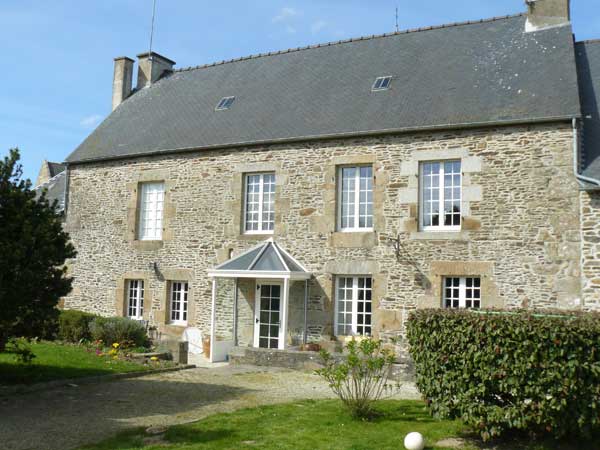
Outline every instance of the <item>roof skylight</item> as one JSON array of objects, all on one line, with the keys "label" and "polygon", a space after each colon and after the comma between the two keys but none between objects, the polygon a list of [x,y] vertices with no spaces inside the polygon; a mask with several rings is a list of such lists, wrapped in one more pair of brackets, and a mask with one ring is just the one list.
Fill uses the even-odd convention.
[{"label": "roof skylight", "polygon": [[390,76],[385,76],[383,77],[377,77],[372,87],[372,91],[376,91],[389,89],[392,77]]},{"label": "roof skylight", "polygon": [[221,99],[215,109],[216,110],[225,110],[229,109],[232,105],[235,99],[234,95],[229,97],[225,97]]}]

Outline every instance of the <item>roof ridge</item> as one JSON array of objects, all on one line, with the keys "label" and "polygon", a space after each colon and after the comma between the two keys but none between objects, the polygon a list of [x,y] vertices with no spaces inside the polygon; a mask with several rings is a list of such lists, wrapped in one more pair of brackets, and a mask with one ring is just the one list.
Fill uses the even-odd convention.
[{"label": "roof ridge", "polygon": [[577,41],[574,43],[578,44],[595,43],[600,43],[600,39],[589,39],[587,40]]},{"label": "roof ridge", "polygon": [[206,64],[175,69],[174,73],[190,71],[232,63],[247,60],[302,51],[311,49],[362,41],[382,38],[405,34],[442,29],[475,24],[485,23],[523,16],[526,13],[519,13],[503,16],[497,16],[485,19],[456,22],[452,23],[423,27],[413,28],[389,33],[377,34],[322,43],[276,51],[255,54]]}]

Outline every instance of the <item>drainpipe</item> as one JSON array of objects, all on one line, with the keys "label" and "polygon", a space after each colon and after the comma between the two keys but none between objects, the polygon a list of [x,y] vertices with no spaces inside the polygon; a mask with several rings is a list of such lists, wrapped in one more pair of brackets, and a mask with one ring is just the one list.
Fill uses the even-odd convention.
[{"label": "drainpipe", "polygon": [[579,173],[579,138],[577,121],[576,117],[572,119],[573,137],[573,171],[575,176],[577,180],[593,184],[596,186],[600,187],[600,180],[584,176]]}]

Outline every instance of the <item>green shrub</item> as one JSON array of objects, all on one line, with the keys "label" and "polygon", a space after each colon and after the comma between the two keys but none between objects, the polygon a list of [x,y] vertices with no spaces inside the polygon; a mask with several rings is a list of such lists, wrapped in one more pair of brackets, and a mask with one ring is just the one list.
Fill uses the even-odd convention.
[{"label": "green shrub", "polygon": [[392,390],[394,386],[388,384],[391,367],[395,359],[395,355],[391,350],[384,348],[381,341],[369,338],[365,338],[358,341],[352,340],[346,345],[347,355],[341,358],[334,358],[326,351],[322,350],[320,354],[325,368],[316,370],[317,374],[326,380],[333,391],[349,409],[352,416],[356,418],[367,419],[374,415],[373,403],[381,398],[386,391]]},{"label": "green shrub", "polygon": [[89,327],[90,323],[98,316],[96,315],[76,310],[61,310],[59,317],[58,336],[61,340],[69,342],[76,343],[86,340],[90,340],[91,337]]},{"label": "green shrub", "polygon": [[89,327],[92,339],[96,340],[100,340],[109,346],[113,343],[127,344],[132,346],[141,347],[147,347],[148,341],[145,325],[141,322],[122,317],[97,317],[91,322]]},{"label": "green shrub", "polygon": [[408,321],[407,330],[410,352],[415,364],[417,386],[427,401],[433,414],[438,417],[459,418],[480,431],[484,440],[500,435],[508,430],[522,430],[537,436],[549,434],[559,438],[568,435],[588,437],[597,430],[600,422],[600,316],[593,314],[571,313],[559,315],[539,314],[524,311],[498,312],[478,312],[443,310],[413,310]]}]

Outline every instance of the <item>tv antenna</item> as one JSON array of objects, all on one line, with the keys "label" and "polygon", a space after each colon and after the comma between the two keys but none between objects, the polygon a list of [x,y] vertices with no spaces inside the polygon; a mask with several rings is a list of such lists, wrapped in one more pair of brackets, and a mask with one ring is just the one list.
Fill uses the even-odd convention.
[{"label": "tv antenna", "polygon": [[152,58],[153,35],[154,33],[155,16],[156,8],[156,0],[153,0],[152,16],[151,23],[150,41],[149,44],[149,58]]},{"label": "tv antenna", "polygon": [[399,27],[398,12],[398,8],[396,5],[395,12],[395,28],[396,32],[399,32]]}]

